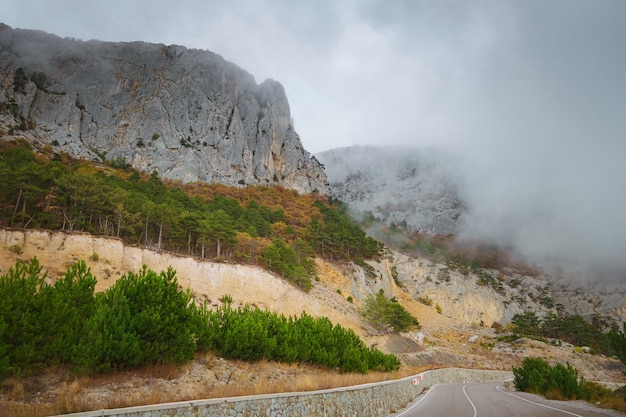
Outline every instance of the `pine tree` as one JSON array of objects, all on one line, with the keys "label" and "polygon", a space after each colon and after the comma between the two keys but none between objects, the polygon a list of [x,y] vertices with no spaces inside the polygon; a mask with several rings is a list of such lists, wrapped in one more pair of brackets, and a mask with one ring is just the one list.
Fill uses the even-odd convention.
[{"label": "pine tree", "polygon": [[614,330],[609,333],[609,339],[611,347],[614,351],[616,356],[620,359],[622,363],[626,364],[626,322],[623,325],[623,331],[619,332]]},{"label": "pine tree", "polygon": [[45,336],[47,331],[41,320],[42,299],[39,295],[39,289],[47,285],[45,281],[47,274],[43,272],[37,259],[33,258],[30,262],[18,261],[14,266],[10,268],[8,273],[0,277],[0,322],[4,322],[5,327],[3,339],[8,348],[9,365],[15,373],[28,373],[43,366],[45,362]]}]

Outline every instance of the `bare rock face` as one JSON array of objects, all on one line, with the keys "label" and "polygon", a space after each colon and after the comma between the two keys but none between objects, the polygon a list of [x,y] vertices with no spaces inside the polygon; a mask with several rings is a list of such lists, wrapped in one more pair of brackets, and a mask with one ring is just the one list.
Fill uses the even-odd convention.
[{"label": "bare rock face", "polygon": [[461,322],[490,326],[495,322],[502,324],[510,323],[515,315],[531,311],[543,318],[548,312],[563,316],[580,315],[589,321],[605,329],[614,324],[620,328],[626,320],[626,293],[623,288],[610,290],[591,286],[584,288],[573,283],[561,284],[556,283],[554,277],[545,275],[532,276],[524,275],[512,270],[492,270],[482,269],[477,272],[464,272],[448,265],[406,255],[398,252],[394,252],[397,281],[401,283],[403,291],[411,295],[413,299],[439,305],[443,314]]},{"label": "bare rock face", "polygon": [[292,123],[289,106],[283,87],[277,81],[267,80],[258,85],[250,74],[212,52],[140,42],[127,43],[87,42],[61,38],[41,32],[15,29],[0,24],[0,126],[5,134],[17,134],[38,144],[48,144],[75,157],[123,162],[146,172],[157,171],[161,177],[190,182],[201,181],[237,185],[255,184],[280,185],[305,193],[316,192],[327,195],[326,176],[322,166],[304,149]]},{"label": "bare rock face", "polygon": [[317,158],[324,164],[331,190],[331,195],[345,202],[350,208],[363,213],[370,213],[378,219],[386,223],[406,226],[410,230],[430,234],[445,234],[458,232],[457,225],[466,210],[457,190],[458,182],[451,168],[454,162],[451,155],[433,151],[402,148],[367,146],[352,146],[334,149],[316,154]]}]

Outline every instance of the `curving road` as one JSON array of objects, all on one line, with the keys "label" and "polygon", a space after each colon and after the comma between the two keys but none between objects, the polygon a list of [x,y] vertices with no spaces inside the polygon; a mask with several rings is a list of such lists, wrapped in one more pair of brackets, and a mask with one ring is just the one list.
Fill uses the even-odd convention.
[{"label": "curving road", "polygon": [[525,416],[534,417],[605,417],[609,415],[616,415],[606,411],[590,411],[574,408],[566,402],[549,402],[539,396],[517,392],[510,392],[502,387],[502,383],[474,383],[470,384],[436,384],[426,393],[420,396],[404,410],[392,416],[401,417],[439,417],[443,416],[466,417],[521,417]]}]

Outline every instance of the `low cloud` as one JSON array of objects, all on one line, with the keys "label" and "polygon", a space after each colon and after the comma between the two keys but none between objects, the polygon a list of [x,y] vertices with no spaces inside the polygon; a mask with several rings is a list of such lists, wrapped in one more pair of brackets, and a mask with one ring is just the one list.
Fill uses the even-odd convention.
[{"label": "low cloud", "polygon": [[558,259],[585,267],[589,276],[606,275],[625,279],[618,271],[626,270],[626,224],[622,212],[626,202],[626,139],[626,56],[622,40],[626,39],[626,3],[622,0],[549,0],[545,1],[495,0],[335,1],[323,0],[312,5],[299,5],[283,0],[204,2],[195,0],[142,2],[108,1],[105,6],[90,2],[32,0],[26,9],[21,1],[9,0],[3,6],[3,21],[14,27],[37,29],[81,39],[160,42],[211,50],[249,71],[260,81],[273,77],[285,86],[295,124],[306,149],[312,152],[356,144],[386,144],[434,147],[461,154],[466,162],[458,167],[464,179],[463,193],[470,211],[465,226],[466,235],[486,237],[513,245],[528,257],[547,261]]}]

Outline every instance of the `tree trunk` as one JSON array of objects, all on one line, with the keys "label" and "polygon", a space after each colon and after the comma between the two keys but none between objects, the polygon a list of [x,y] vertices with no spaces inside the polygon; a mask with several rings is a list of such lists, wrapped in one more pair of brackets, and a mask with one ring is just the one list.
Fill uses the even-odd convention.
[{"label": "tree trunk", "polygon": [[159,226],[159,230],[158,241],[157,247],[160,252],[161,249],[162,238],[163,230],[163,221],[161,221]]},{"label": "tree trunk", "polygon": [[148,225],[149,215],[146,215],[145,233],[145,245],[148,245]]},{"label": "tree trunk", "polygon": [[18,195],[16,203],[14,208],[13,215],[14,216],[15,216],[18,210],[18,209],[20,202],[22,193],[22,189],[20,189]]}]

